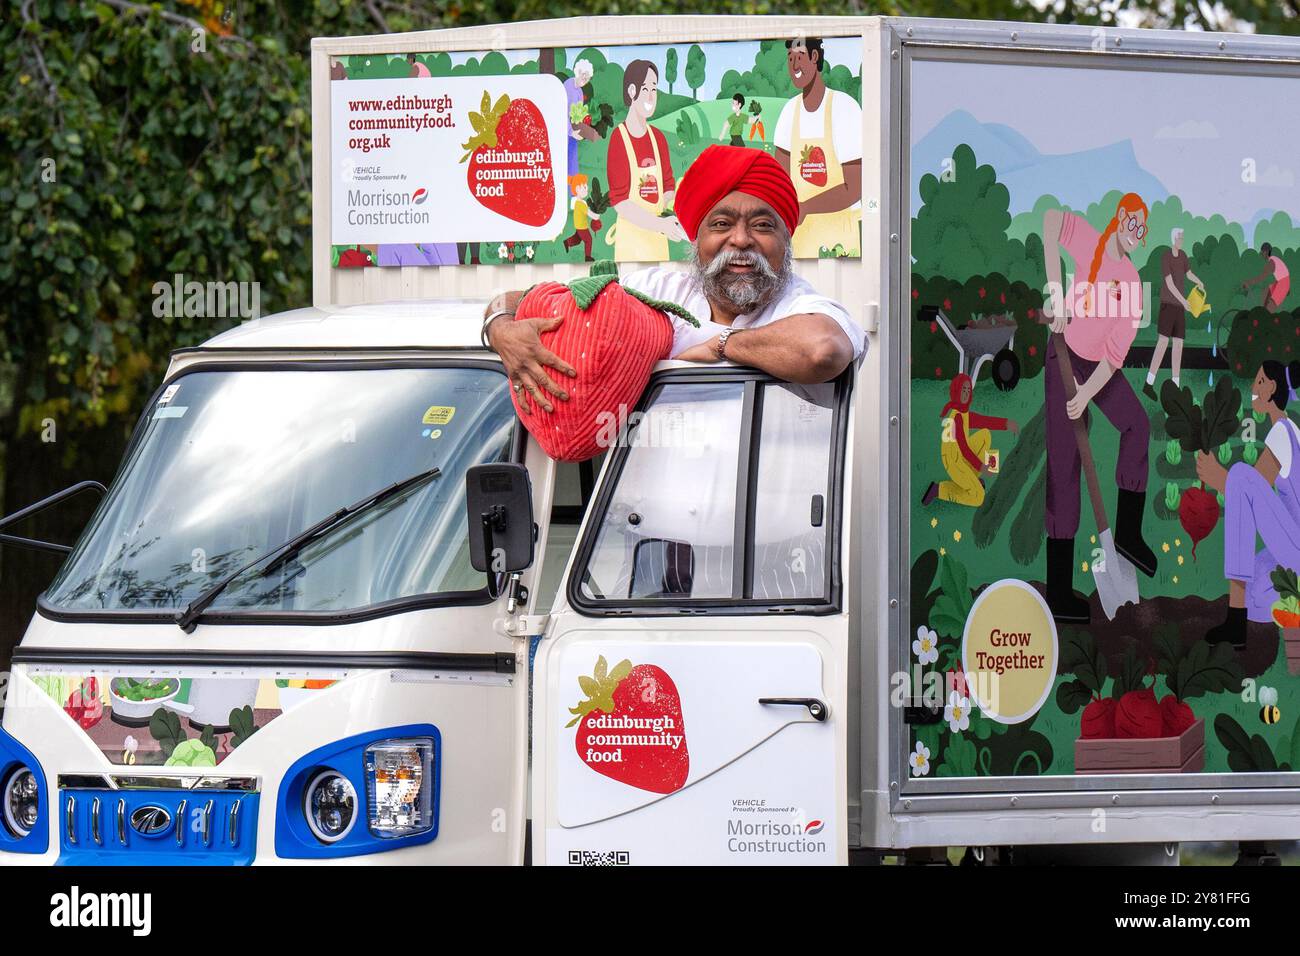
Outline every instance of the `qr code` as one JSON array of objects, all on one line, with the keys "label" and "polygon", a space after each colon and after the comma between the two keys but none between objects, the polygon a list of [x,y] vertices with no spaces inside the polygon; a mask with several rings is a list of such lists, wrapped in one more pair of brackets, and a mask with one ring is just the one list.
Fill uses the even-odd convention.
[{"label": "qr code", "polygon": [[630,866],[630,851],[599,851],[571,850],[568,854],[568,865],[583,866]]}]

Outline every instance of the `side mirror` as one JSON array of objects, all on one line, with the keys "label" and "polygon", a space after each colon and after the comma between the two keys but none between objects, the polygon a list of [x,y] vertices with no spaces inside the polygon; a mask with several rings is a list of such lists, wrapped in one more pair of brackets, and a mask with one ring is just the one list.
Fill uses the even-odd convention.
[{"label": "side mirror", "polygon": [[466,476],[466,496],[471,564],[475,570],[494,574],[509,573],[525,570],[533,563],[535,538],[530,475],[523,465],[515,463],[494,463],[469,467]]}]

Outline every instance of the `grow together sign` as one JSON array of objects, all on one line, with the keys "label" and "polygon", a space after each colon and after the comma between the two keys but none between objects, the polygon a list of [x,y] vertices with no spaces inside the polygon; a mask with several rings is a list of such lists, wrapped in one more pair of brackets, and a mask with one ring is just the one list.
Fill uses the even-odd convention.
[{"label": "grow together sign", "polygon": [[1035,715],[1050,694],[1057,671],[1058,641],[1055,625],[1049,609],[1039,593],[1023,581],[1006,579],[992,584],[977,598],[967,619],[963,637],[961,661],[974,672],[990,672],[998,676],[996,702],[979,700],[978,685],[970,686],[969,691],[986,716],[1005,724],[1019,723]]}]

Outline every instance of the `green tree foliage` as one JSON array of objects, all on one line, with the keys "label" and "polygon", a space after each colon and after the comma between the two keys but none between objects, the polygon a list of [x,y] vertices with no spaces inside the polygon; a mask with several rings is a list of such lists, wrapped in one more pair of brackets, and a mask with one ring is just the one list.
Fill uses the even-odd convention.
[{"label": "green tree foliage", "polygon": [[692,97],[698,100],[698,90],[704,84],[706,77],[706,56],[702,48],[698,44],[693,44],[688,51],[685,73],[685,79],[692,92]]},{"label": "green tree foliage", "polygon": [[671,47],[667,49],[665,56],[665,79],[668,85],[669,93],[673,93],[673,87],[678,78],[678,54],[676,48]]},{"label": "green tree foliage", "polygon": [[[941,275],[952,280],[964,281],[973,276],[1000,273],[1013,282],[1019,281],[1037,286],[1043,281],[1041,242],[1029,243],[1010,238],[1009,191],[997,178],[993,166],[979,165],[973,150],[963,143],[953,151],[951,168],[941,178],[927,173],[920,181],[921,206],[913,220],[911,242],[915,272],[928,276]],[[1033,248],[1036,244],[1038,248],[1036,259]]]}]

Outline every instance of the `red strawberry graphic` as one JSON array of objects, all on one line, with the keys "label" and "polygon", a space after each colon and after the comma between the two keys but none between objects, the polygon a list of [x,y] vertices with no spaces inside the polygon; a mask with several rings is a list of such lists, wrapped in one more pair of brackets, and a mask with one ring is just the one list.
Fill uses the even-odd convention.
[{"label": "red strawberry graphic", "polygon": [[652,204],[658,202],[659,196],[658,183],[656,177],[651,174],[643,174],[639,180],[639,194],[642,200]]},{"label": "red strawberry graphic", "polygon": [[[489,93],[484,91],[480,112],[469,112],[469,119],[475,134],[462,147],[467,151],[461,162],[468,160],[467,183],[470,193],[485,207],[516,222],[534,226],[546,225],[556,207],[556,192],[551,170],[551,155],[546,127],[540,112],[533,102],[524,98],[511,99],[503,93],[493,105]],[[522,172],[527,178],[517,178]]]},{"label": "red strawberry graphic", "polygon": [[812,185],[817,186],[825,186],[828,180],[827,169],[824,150],[819,146],[813,146],[805,145],[801,151],[799,171],[802,179]]},{"label": "red strawberry graphic", "polygon": [[625,659],[608,672],[604,657],[598,657],[592,677],[579,677],[580,686],[587,698],[569,711],[577,716],[568,726],[578,723],[575,744],[579,757],[592,769],[615,780],[640,789],[667,795],[683,787],[689,774],[689,759],[679,694],[670,676],[656,665],[642,664],[634,666]]}]

